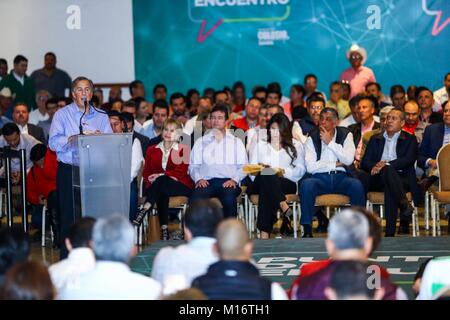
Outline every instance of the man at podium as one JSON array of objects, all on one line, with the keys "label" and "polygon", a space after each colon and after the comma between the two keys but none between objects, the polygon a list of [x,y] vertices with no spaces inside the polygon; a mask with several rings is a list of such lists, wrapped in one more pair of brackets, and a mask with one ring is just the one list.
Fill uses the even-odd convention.
[{"label": "man at podium", "polygon": [[63,259],[67,256],[68,252],[65,246],[64,241],[68,234],[70,226],[74,223],[74,199],[72,189],[72,177],[73,153],[76,152],[74,144],[75,138],[80,134],[93,134],[112,133],[109,119],[107,115],[98,111],[91,107],[89,101],[92,99],[94,87],[93,82],[89,79],[85,77],[77,77],[72,83],[71,89],[72,97],[74,102],[57,111],[54,116],[50,130],[49,139],[49,148],[56,152],[58,161],[57,182],[57,186],[58,200],[60,208],[60,258]]}]

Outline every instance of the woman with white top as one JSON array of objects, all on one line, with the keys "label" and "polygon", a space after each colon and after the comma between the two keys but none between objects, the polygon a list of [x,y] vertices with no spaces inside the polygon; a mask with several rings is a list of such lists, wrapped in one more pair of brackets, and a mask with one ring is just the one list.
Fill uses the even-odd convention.
[{"label": "woman with white top", "polygon": [[[280,209],[284,216],[288,218],[292,213],[286,200],[286,194],[295,194],[297,191],[297,182],[301,179],[305,172],[303,145],[292,137],[292,126],[287,116],[278,112],[271,118],[267,126],[267,141],[259,141],[251,154],[250,159],[250,164],[260,164],[266,167],[260,174],[255,177],[251,193],[259,195],[257,224],[257,228],[261,231],[261,239],[268,239],[273,229],[273,225],[276,220],[276,213]],[[275,174],[281,170],[283,174]]]}]

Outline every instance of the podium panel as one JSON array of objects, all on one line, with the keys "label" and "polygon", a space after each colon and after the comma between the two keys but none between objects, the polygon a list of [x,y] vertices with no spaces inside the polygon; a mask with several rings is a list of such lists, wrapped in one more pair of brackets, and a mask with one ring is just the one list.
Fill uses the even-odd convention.
[{"label": "podium panel", "polygon": [[131,167],[132,137],[131,132],[122,134],[84,135],[78,136],[75,143],[76,150],[73,154],[73,178],[74,208],[75,218],[87,216],[98,218],[104,216],[115,214],[120,214],[128,219],[129,215],[130,199]]}]

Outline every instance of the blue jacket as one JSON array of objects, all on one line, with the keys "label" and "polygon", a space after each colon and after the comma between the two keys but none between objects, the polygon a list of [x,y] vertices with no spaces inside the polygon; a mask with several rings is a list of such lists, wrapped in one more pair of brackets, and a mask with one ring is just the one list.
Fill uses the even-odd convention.
[{"label": "blue jacket", "polygon": [[424,133],[422,142],[419,149],[418,160],[418,166],[425,170],[425,164],[428,159],[436,159],[438,151],[439,151],[443,144],[445,127],[444,129],[444,123],[435,123],[437,124],[432,124],[426,127]]}]

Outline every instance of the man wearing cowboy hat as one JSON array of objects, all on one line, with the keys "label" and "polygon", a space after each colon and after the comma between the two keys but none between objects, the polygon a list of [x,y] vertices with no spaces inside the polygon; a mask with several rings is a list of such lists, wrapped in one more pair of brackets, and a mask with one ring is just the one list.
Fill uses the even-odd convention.
[{"label": "man wearing cowboy hat", "polygon": [[373,72],[370,68],[363,66],[367,59],[367,53],[365,49],[355,44],[350,47],[351,48],[347,51],[346,56],[350,63],[351,67],[343,71],[340,77],[340,81],[348,81],[351,87],[351,97],[352,97],[362,92],[365,92],[365,86],[369,83],[376,82],[376,80]]},{"label": "man wearing cowboy hat", "polygon": [[13,122],[10,119],[4,116],[5,113],[11,105],[11,104],[13,100],[13,96],[10,89],[8,87],[4,87],[4,88],[0,90],[0,130],[3,126],[3,125],[9,122]]}]

